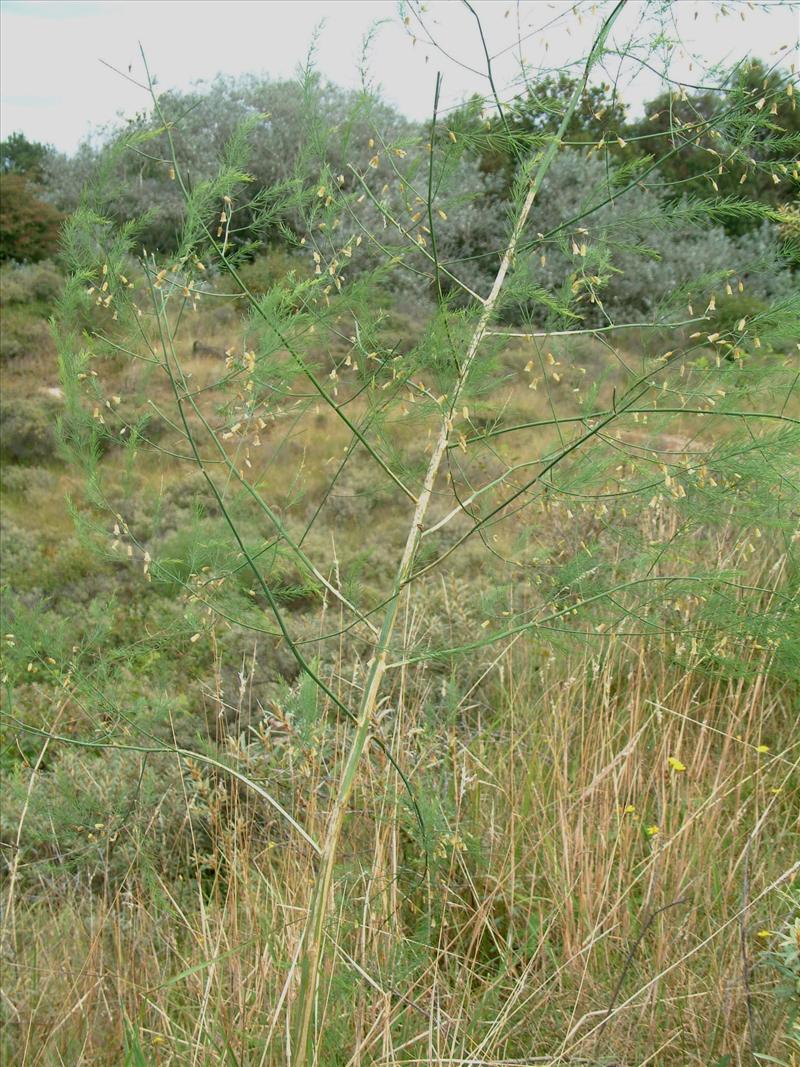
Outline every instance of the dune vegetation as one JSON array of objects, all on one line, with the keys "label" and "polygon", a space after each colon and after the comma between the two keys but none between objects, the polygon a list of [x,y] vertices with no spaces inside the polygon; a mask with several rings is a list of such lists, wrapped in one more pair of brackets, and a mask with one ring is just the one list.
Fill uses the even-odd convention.
[{"label": "dune vegetation", "polygon": [[623,60],[634,72],[670,54],[655,3],[631,31],[625,3],[575,6],[596,29],[570,76],[525,71],[524,91],[496,87],[452,112],[439,112],[439,80],[429,123],[412,124],[371,94],[337,91],[308,68],[296,84],[221,81],[193,95],[152,91],[148,111],[75,158],[2,152],[5,176],[36,193],[27,213],[61,219],[59,245],[24,255],[29,223],[4,215],[2,395],[2,1037],[3,1062],[32,1065],[385,1065],[792,1065],[798,1063],[800,602],[800,437],[796,75],[749,58],[683,87],[664,62],[664,92],[644,118],[629,118],[602,74]]}]

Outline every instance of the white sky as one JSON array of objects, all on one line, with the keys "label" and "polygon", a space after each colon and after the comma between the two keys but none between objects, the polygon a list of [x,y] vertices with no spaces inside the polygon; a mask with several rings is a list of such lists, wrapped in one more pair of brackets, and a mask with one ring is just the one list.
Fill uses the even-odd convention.
[{"label": "white sky", "polygon": [[[331,80],[343,86],[357,86],[362,37],[377,20],[383,20],[370,50],[369,72],[382,87],[385,98],[413,119],[430,115],[436,71],[444,73],[443,105],[454,104],[473,92],[488,93],[486,75],[466,70],[425,44],[424,35],[413,17],[409,28],[419,36],[415,46],[392,0],[137,0],[2,0],[2,136],[20,129],[29,137],[71,152],[92,128],[147,107],[146,94],[103,65],[102,61],[141,77],[140,41],[161,86],[184,88],[218,74],[262,73],[276,79],[292,77],[306,55],[316,25],[325,20],[316,53],[316,67]],[[672,0],[672,15],[687,49],[707,64],[755,55],[773,64],[782,55],[785,63],[796,63],[800,36],[800,8],[789,0],[775,0],[759,6],[738,0]],[[610,2],[584,3],[581,23],[564,0],[476,0],[491,54],[496,55],[496,78],[503,86],[518,73],[518,52],[513,49],[518,21],[524,35],[556,19],[547,31],[529,36],[523,44],[523,57],[533,65],[566,65],[581,56]],[[475,20],[460,0],[428,0],[423,18],[454,59],[484,71]],[[625,40],[651,8],[642,0],[631,0],[618,24],[617,42]],[[658,78],[648,74],[622,93],[634,109],[659,90]],[[702,66],[678,55],[674,69],[680,79],[699,80]]]}]

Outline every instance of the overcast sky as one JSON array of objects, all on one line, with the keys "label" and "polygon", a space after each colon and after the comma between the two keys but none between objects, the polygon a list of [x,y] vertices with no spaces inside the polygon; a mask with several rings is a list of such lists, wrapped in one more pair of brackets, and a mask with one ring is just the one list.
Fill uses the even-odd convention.
[{"label": "overcast sky", "polygon": [[[362,39],[376,21],[384,20],[369,50],[369,73],[383,88],[384,97],[412,118],[430,115],[436,70],[444,72],[444,104],[454,104],[473,92],[489,93],[475,19],[459,0],[428,0],[422,20],[452,58],[444,57],[425,41],[425,31],[409,8],[409,26],[403,24],[398,5],[390,0],[204,0],[95,0],[2,0],[2,134],[21,130],[29,137],[71,152],[91,129],[148,106],[145,94],[102,62],[140,77],[139,41],[161,86],[183,88],[218,74],[261,73],[277,79],[292,77],[306,55],[316,26],[323,24],[316,51],[316,67],[331,80],[345,86],[358,85]],[[696,81],[703,65],[756,55],[770,62],[797,63],[800,8],[789,0],[756,6],[744,0],[674,0],[671,14],[688,54],[675,56],[678,77]],[[567,66],[582,54],[609,3],[585,3],[580,21],[564,0],[475,0],[500,82],[508,86],[519,69],[519,49],[511,47],[522,32],[522,57],[533,66]],[[656,74],[648,74],[630,86],[622,76],[623,95],[634,109],[660,89]],[[643,16],[652,9],[641,0],[630,0],[619,24],[618,42],[639,31]]]}]

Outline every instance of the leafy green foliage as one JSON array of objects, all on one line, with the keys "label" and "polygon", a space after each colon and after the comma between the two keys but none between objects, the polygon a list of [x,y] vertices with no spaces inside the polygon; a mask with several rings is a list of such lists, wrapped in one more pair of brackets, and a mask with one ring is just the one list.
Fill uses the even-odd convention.
[{"label": "leafy green foliage", "polygon": [[[744,196],[755,203],[778,208],[788,202],[797,179],[795,162],[800,146],[800,115],[796,104],[797,80],[766,68],[762,61],[754,59],[738,68],[726,82],[723,92],[667,92],[646,105],[646,117],[631,126],[629,133],[635,139],[636,151],[658,158],[666,140],[678,150],[670,152],[659,164],[659,174],[668,192],[679,196],[684,189],[713,188],[724,196]],[[753,225],[745,214],[732,214],[724,223],[731,234],[747,233]]]},{"label": "leafy green foliage", "polygon": [[58,248],[59,232],[62,216],[53,206],[38,196],[36,186],[30,184],[25,176],[16,172],[7,173],[3,172],[0,177],[0,261],[34,262],[52,257]]},{"label": "leafy green foliage", "polygon": [[[556,133],[565,114],[567,102],[580,84],[576,78],[561,71],[557,76],[548,74],[528,86],[525,92],[515,96],[504,115],[488,114],[485,101],[476,96],[460,111],[456,111],[449,125],[454,129],[467,134],[469,151],[479,155],[481,169],[491,172],[504,172],[508,180],[512,178],[516,161]],[[626,110],[610,84],[603,82],[585,86],[580,93],[578,106],[569,116],[564,135],[564,143],[594,143],[606,135],[623,135],[627,129]]]},{"label": "leafy green foliage", "polygon": [[41,180],[44,163],[55,152],[51,147],[37,142],[31,142],[22,132],[14,132],[0,143],[0,170],[4,173],[13,173],[27,176],[32,181]]}]

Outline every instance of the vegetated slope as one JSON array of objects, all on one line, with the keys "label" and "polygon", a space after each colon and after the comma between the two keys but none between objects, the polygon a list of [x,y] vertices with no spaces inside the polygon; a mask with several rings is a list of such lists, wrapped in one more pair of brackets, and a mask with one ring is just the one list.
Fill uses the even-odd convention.
[{"label": "vegetated slope", "polygon": [[[698,597],[689,583],[665,584],[635,603],[619,588],[620,624],[609,634],[593,621],[594,568],[623,576],[630,552],[679,540],[696,572],[725,574],[750,587],[781,585],[790,604],[797,581],[780,531],[730,521],[703,497],[709,479],[744,483],[741,499],[756,501],[744,445],[724,446],[738,422],[707,411],[662,424],[656,415],[633,410],[619,431],[629,448],[621,461],[608,438],[608,498],[581,500],[581,468],[433,569],[402,608],[405,657],[373,726],[411,780],[425,834],[397,774],[376,746],[361,772],[338,876],[345,903],[330,927],[343,970],[325,990],[322,1063],[485,1062],[554,1054],[639,1063],[655,1053],[664,1064],[724,1062],[752,1040],[763,1054],[789,1055],[769,960],[797,889],[766,894],[796,854],[796,621],[767,595],[755,616],[738,613],[739,595],[723,585]],[[108,355],[96,364],[99,402],[84,413],[109,429],[98,459],[121,515],[115,524],[60,459],[55,424],[65,407],[39,306],[17,302],[32,339],[3,362],[4,769],[7,792],[1,824],[11,905],[5,916],[5,1054],[21,1062],[120,1063],[260,1062],[272,1029],[281,1027],[282,991],[314,863],[304,842],[226,767],[260,783],[316,839],[323,832],[333,771],[348,727],[306,682],[278,638],[264,599],[225,536],[220,513],[183,457],[184,440],[167,418],[169,395],[151,368]],[[498,341],[491,369],[454,439],[454,462],[438,487],[432,527],[449,512],[452,486],[467,496],[473,479],[524,459],[532,434],[542,455],[614,403],[622,372],[600,341],[519,337]],[[225,399],[210,389],[238,334],[237,312],[201,310],[180,335],[182,366],[228,452],[296,534],[305,529],[348,440],[330,410],[287,401],[271,423],[240,433]],[[379,600],[377,578],[396,545],[398,500],[358,457],[335,483],[305,544],[309,557],[328,561],[324,579],[369,609]],[[263,568],[300,642],[318,661],[342,700],[357,692],[368,652],[328,588],[272,542],[263,515],[240,494],[230,493],[240,527],[263,544]],[[344,323],[319,340],[318,368],[336,374],[358,413],[358,366],[344,367],[350,347]],[[413,349],[428,328],[425,308],[386,303],[385,340]],[[429,445],[425,408],[409,402],[396,431],[421,462]],[[690,382],[714,365],[722,402],[735,394],[737,367],[720,366],[708,345],[685,368]],[[442,555],[469,527],[462,517],[431,533],[423,564]],[[792,463],[779,434],[758,433],[757,447],[774,458],[780,488]],[[659,350],[639,333],[616,348],[631,363]],[[649,475],[653,495],[631,507],[620,487]],[[93,747],[42,745],[41,728]],[[140,438],[136,470],[123,444],[134,430]],[[194,761],[155,751],[176,746],[198,752]],[[574,563],[581,545],[592,546],[592,568]],[[474,441],[492,442],[490,450],[470,465]],[[522,551],[534,567],[507,568]],[[262,1062],[285,1062],[277,1044]],[[475,646],[458,656],[466,632]]]}]

